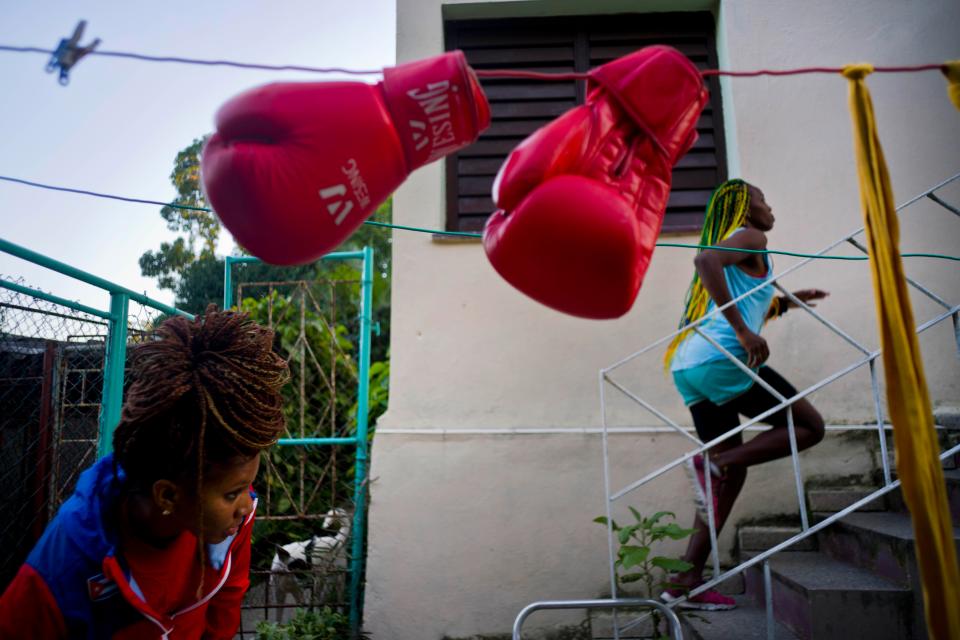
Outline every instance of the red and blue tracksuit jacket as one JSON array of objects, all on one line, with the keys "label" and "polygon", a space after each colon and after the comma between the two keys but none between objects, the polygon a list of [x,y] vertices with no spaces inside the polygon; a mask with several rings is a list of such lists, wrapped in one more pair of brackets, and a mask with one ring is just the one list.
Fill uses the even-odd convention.
[{"label": "red and blue tracksuit jacket", "polygon": [[[113,512],[125,480],[123,470],[114,466],[113,456],[109,454],[81,474],[74,494],[62,507],[0,599],[0,638],[7,640],[34,639],[140,640],[159,638],[173,640],[201,639],[209,640],[233,638],[239,625],[241,601],[249,585],[250,543],[253,524],[253,510],[246,518],[237,533],[221,543],[207,546],[206,591],[198,601],[170,615],[155,611],[144,600],[122,557],[116,554],[117,532]],[[182,563],[194,563],[198,561],[195,553],[186,553]]]}]

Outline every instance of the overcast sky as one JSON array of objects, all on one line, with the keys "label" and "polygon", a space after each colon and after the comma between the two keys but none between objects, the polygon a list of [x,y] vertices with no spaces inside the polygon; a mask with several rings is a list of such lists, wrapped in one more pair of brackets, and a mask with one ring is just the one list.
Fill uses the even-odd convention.
[{"label": "overcast sky", "polygon": [[[60,87],[54,74],[44,73],[48,55],[0,52],[0,141],[0,175],[76,188],[168,202],[176,195],[169,179],[176,153],[212,128],[213,114],[222,102],[242,90],[265,82],[341,80],[338,76],[151,63],[87,56],[72,70],[69,87]],[[148,2],[0,1],[0,45],[54,48],[61,38],[69,36],[80,19],[88,20],[82,45],[99,36],[100,49],[207,59],[374,70],[395,63],[395,0],[315,0],[186,2],[179,0]],[[140,277],[138,256],[175,237],[159,216],[159,207],[46,191],[0,181],[0,237],[57,259],[170,304],[173,293],[159,290],[152,279]],[[109,309],[108,295],[0,253],[0,278],[24,278],[27,285],[103,309]],[[230,253],[233,245],[228,239],[219,252]]]}]

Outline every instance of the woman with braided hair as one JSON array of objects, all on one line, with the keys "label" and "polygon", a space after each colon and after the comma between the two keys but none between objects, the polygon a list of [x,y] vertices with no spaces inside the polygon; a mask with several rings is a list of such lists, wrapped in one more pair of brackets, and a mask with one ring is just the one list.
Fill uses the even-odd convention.
[{"label": "woman with braided hair", "polygon": [[256,498],[251,486],[259,470],[260,452],[274,444],[285,428],[280,390],[289,377],[286,363],[272,351],[273,332],[254,323],[246,314],[219,311],[212,307],[192,321],[178,317],[163,322],[153,339],[132,349],[131,381],[113,441],[114,451],[81,474],[74,495],[66,501],[0,600],[0,638],[40,638],[138,639],[142,638],[227,639],[234,637],[240,621],[240,603],[249,583],[250,542]]},{"label": "woman with braided hair", "polygon": [[[766,320],[782,315],[794,304],[786,297],[775,298],[772,284],[762,287],[698,326],[699,333],[688,329],[677,336],[669,346],[665,358],[677,388],[690,411],[700,440],[706,443],[739,426],[739,414],[752,418],[778,405],[780,401],[727,358],[704,334],[726,349],[787,399],[797,394],[796,389],[769,366],[763,366],[769,355],[768,343],[758,334]],[[695,274],[689,288],[680,329],[772,278],[772,260],[763,252],[767,246],[766,232],[771,231],[775,219],[760,189],[741,180],[726,181],[710,196],[700,244],[747,251],[742,252],[702,248],[694,260]],[[791,455],[787,428],[787,407],[762,420],[773,427],[744,443],[740,433],[714,446],[709,456],[714,518],[719,533],[745,482],[747,467]],[[710,551],[709,530],[706,521],[705,464],[699,454],[687,464],[699,500],[693,530],[684,559],[692,564],[692,568],[671,578],[676,587],[666,590],[661,597],[669,602],[702,583],[702,573]],[[810,402],[802,398],[791,405],[799,450],[804,450],[823,439],[824,421]],[[711,589],[685,600],[680,606],[710,610],[734,608],[734,600]],[[792,292],[796,298],[811,306],[829,294],[817,288]]]}]

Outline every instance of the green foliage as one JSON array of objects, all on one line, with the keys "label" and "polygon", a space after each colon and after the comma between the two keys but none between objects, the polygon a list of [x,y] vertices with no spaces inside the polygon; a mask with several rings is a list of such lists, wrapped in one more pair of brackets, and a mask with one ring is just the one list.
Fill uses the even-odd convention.
[{"label": "green foliage", "polygon": [[[208,208],[200,181],[200,154],[207,138],[203,136],[178,153],[170,178],[177,191],[177,195],[170,205],[163,207],[160,212],[169,230],[184,234],[172,242],[163,242],[158,251],[147,251],[140,258],[141,273],[145,276],[158,278],[159,287],[175,291],[178,295],[178,302],[181,297],[179,289],[182,275],[193,268],[198,261],[212,262],[216,260],[214,255],[221,228],[219,221],[213,213],[207,211],[178,208],[182,206],[200,209]],[[217,299],[211,288],[209,293],[196,294],[196,276],[190,286],[191,298]],[[203,307],[197,308],[195,302],[189,312],[201,312]],[[209,268],[209,264],[202,264],[200,270],[204,272]],[[220,276],[222,281],[222,262]],[[222,290],[218,297],[222,299]]]},{"label": "green foliage", "polygon": [[284,624],[262,621],[256,626],[256,640],[349,640],[351,636],[348,617],[327,607],[317,611],[297,610],[296,614],[289,622]]},{"label": "green foliage", "polygon": [[[286,416],[290,433],[310,435],[336,436],[354,433],[356,426],[356,411],[350,411],[355,405],[358,372],[355,342],[349,338],[347,327],[339,323],[333,324],[304,298],[309,296],[304,289],[298,289],[293,295],[285,296],[276,291],[261,298],[247,298],[242,301],[241,309],[249,314],[256,322],[273,327],[275,334],[275,347],[289,363],[294,383],[284,386]],[[300,412],[300,391],[302,387],[309,396],[306,411]]]},{"label": "green foliage", "polygon": [[[202,255],[213,255],[219,235],[221,226],[215,215],[210,212],[166,206],[161,209],[161,215],[171,231],[186,233],[187,237],[186,247],[193,256],[198,258]],[[171,204],[201,209],[209,207],[204,195],[200,179],[200,155],[209,135],[194,140],[188,147],[178,153],[175,160],[175,166],[170,176],[171,181],[177,191],[177,195]]]},{"label": "green foliage", "polygon": [[[181,235],[173,241],[161,243],[159,250],[145,252],[138,260],[143,276],[156,278],[160,287],[175,292],[175,305],[192,313],[201,313],[211,302],[221,304],[223,297],[223,260],[214,256],[222,227],[214,213],[166,206],[160,212],[169,229]],[[390,301],[390,271],[392,256],[392,240],[390,229],[362,224],[337,250],[349,252],[369,245],[374,252],[373,322],[379,326],[382,340],[374,341],[373,360],[384,360],[389,337]],[[359,279],[359,269],[352,263],[320,261],[311,265],[280,267],[262,264],[245,266],[248,281],[269,281]],[[195,140],[177,154],[170,179],[178,194],[170,205],[210,208],[203,194],[200,178],[200,155],[208,136],[204,136]],[[392,220],[392,202],[388,199],[375,211],[370,220],[388,223]]]},{"label": "green foliage", "polygon": [[[690,563],[678,558],[657,555],[651,557],[654,546],[659,542],[667,539],[681,540],[691,535],[696,530],[679,527],[675,522],[662,523],[665,518],[675,519],[675,514],[667,511],[659,511],[645,518],[635,508],[629,507],[636,522],[622,527],[614,520],[610,525],[619,545],[615,564],[618,582],[622,585],[637,583],[644,587],[643,597],[656,599],[661,591],[672,586],[668,579],[669,574],[688,570],[692,567]],[[652,615],[655,629],[659,629],[660,616],[653,610]],[[606,517],[600,516],[593,521],[607,526],[608,521]]]},{"label": "green foliage", "polygon": [[[662,589],[669,585],[666,579],[668,572],[677,572],[689,570],[692,565],[685,561],[675,558],[663,556],[651,556],[653,545],[664,539],[681,540],[692,534],[695,530],[682,528],[674,522],[660,524],[665,517],[675,519],[673,512],[661,511],[645,518],[634,508],[629,508],[637,522],[623,527],[612,521],[612,529],[620,545],[615,563],[618,570],[618,579],[621,584],[640,582],[646,587],[646,596],[652,597],[656,596],[655,589]],[[594,522],[607,525],[607,517],[594,518]]]},{"label": "green foliage", "polygon": [[[288,430],[292,436],[341,437],[356,434],[358,410],[358,342],[344,324],[333,321],[313,303],[325,287],[313,292],[307,284],[301,284],[285,296],[276,290],[262,298],[244,298],[241,308],[259,323],[271,326],[275,332],[275,349],[289,362],[292,381],[282,389]],[[272,516],[293,516],[304,513],[324,513],[333,506],[341,506],[353,497],[355,464],[352,447],[341,446],[303,447],[278,447],[266,452],[265,466],[276,473],[262,473],[257,483],[262,494],[269,491],[272,497],[269,512]],[[268,566],[277,546],[293,540],[305,539],[316,533],[316,521],[289,520],[258,521],[255,533],[253,566]],[[370,434],[376,418],[386,410],[389,391],[389,361],[371,362],[368,425]],[[325,480],[301,503],[295,486],[301,474],[311,485],[321,479]]]},{"label": "green foliage", "polygon": [[180,272],[178,280],[174,290],[176,294],[176,306],[191,313],[198,314],[203,313],[210,304],[222,306],[223,298],[224,260],[209,254],[205,254],[188,265]]},{"label": "green foliage", "polygon": [[[372,307],[372,321],[379,331],[372,345],[372,361],[387,360],[386,351],[389,343],[391,284],[392,238],[390,229],[368,225],[361,225],[336,251],[354,251],[370,246],[374,253]],[[360,301],[360,275],[357,262],[321,262],[322,278],[333,281],[353,280],[357,281],[349,287],[350,296],[356,301]],[[387,199],[368,220],[389,223],[392,219],[392,199]]]},{"label": "green foliage", "polygon": [[[386,411],[389,397],[389,384],[390,370],[389,353],[386,361],[372,362],[370,366],[368,412],[368,425],[374,425],[377,419]],[[351,409],[351,414],[356,415],[358,408],[356,401]],[[373,429],[370,429],[368,438],[372,440]]]},{"label": "green foliage", "polygon": [[163,242],[157,252],[147,251],[140,257],[139,262],[142,275],[157,278],[160,288],[175,290],[177,282],[177,276],[195,260],[195,256],[189,250],[185,238],[177,238],[173,243]]}]

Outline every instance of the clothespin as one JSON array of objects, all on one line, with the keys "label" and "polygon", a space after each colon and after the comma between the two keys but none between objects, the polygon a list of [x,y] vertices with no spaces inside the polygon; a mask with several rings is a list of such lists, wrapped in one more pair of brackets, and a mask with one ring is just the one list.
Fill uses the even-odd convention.
[{"label": "clothespin", "polygon": [[83,47],[77,46],[87,23],[81,19],[70,39],[61,39],[59,44],[46,67],[46,72],[52,72],[58,68],[60,69],[59,78],[59,83],[65,87],[69,82],[68,72],[80,59],[92,51],[100,42],[99,38],[95,39],[92,43]]}]

